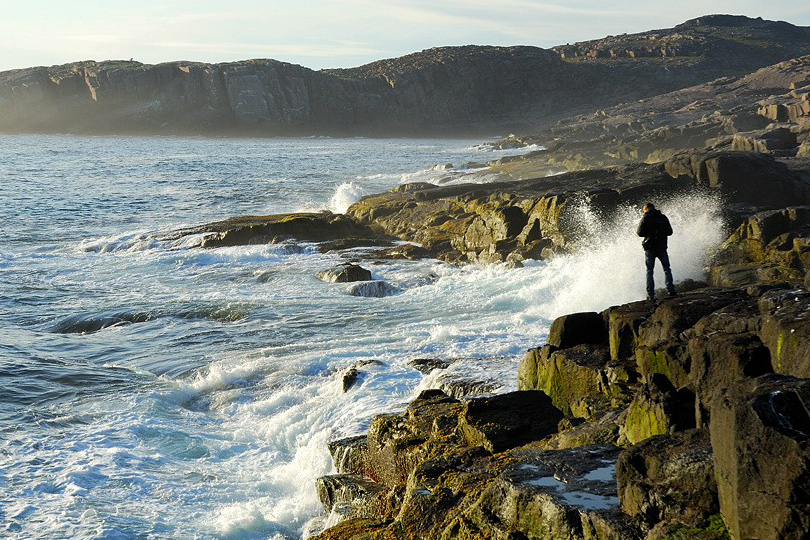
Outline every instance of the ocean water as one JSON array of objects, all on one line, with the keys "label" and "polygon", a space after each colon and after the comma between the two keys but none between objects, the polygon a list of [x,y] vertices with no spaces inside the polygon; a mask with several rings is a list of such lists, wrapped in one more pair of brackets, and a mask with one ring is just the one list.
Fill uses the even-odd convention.
[{"label": "ocean water", "polygon": [[[363,433],[374,414],[399,410],[421,390],[438,384],[442,371],[425,376],[408,365],[415,358],[464,359],[464,374],[491,381],[495,392],[515,390],[517,362],[525,349],[543,344],[552,318],[571,311],[594,310],[644,297],[643,258],[634,230],[640,211],[630,207],[609,223],[583,205],[580,209],[584,230],[582,251],[547,262],[527,261],[525,268],[509,270],[499,265],[458,267],[432,260],[363,262],[374,274],[403,292],[382,299],[351,296],[348,285],[321,282],[314,274],[344,260],[339,253],[322,254],[310,243],[202,249],[155,239],[162,232],[239,215],[326,209],[342,211],[359,197],[411,181],[451,182],[460,180],[436,164],[482,162],[504,155],[469,140],[358,139],[221,139],[0,135],[0,199],[4,228],[0,246],[0,537],[14,539],[296,539],[315,531],[324,518],[315,490],[315,478],[333,471],[326,445],[332,439]],[[715,199],[694,197],[659,202],[677,230],[669,248],[676,280],[701,277],[705,257],[724,237]],[[344,393],[343,374],[353,365],[360,371],[358,382]]]}]

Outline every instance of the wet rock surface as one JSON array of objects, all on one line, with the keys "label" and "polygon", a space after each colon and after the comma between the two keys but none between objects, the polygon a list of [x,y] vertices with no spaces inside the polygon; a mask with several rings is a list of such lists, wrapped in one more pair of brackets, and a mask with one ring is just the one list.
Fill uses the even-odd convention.
[{"label": "wet rock surface", "polygon": [[348,263],[318,273],[317,277],[323,281],[335,283],[341,282],[371,281],[372,275],[370,271],[358,265]]},{"label": "wet rock surface", "polygon": [[296,213],[259,216],[243,216],[175,231],[160,236],[160,240],[177,240],[183,238],[193,239],[199,247],[208,248],[243,245],[275,243],[283,243],[292,239],[300,241],[322,242],[336,239],[357,238],[376,238],[378,242],[384,242],[385,239],[365,225],[360,224],[344,215],[325,212],[315,213]]}]

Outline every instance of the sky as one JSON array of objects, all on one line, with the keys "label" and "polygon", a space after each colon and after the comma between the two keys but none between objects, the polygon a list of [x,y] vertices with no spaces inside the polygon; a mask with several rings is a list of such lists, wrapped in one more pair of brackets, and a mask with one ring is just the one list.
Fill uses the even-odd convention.
[{"label": "sky", "polygon": [[546,47],[607,36],[670,27],[698,16],[716,13],[738,14],[810,26],[810,0],[602,0],[136,0],[0,0],[0,71],[36,66],[61,64],[84,60],[135,60],[149,64],[172,61],[223,62],[267,57],[316,69],[359,66],[376,60],[401,56],[433,47],[464,45],[529,45]]}]

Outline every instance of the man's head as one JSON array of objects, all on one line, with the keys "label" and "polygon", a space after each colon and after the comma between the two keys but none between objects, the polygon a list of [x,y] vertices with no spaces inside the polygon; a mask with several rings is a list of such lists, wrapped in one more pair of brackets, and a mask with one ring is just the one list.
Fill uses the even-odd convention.
[{"label": "man's head", "polygon": [[648,202],[643,205],[643,212],[645,213],[651,210],[655,210],[655,207],[653,203],[649,202]]}]

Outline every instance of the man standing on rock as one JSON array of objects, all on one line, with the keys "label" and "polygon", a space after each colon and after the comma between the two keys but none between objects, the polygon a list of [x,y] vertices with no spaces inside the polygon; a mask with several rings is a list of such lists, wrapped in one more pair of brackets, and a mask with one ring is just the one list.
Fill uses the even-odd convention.
[{"label": "man standing on rock", "polygon": [[673,231],[668,218],[651,203],[647,202],[643,206],[644,214],[639,224],[637,231],[638,236],[643,237],[642,246],[645,252],[646,266],[646,278],[647,300],[655,301],[655,292],[653,272],[656,258],[660,261],[664,271],[666,288],[670,296],[676,296],[667,250],[667,237],[672,235]]}]

